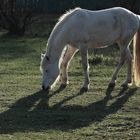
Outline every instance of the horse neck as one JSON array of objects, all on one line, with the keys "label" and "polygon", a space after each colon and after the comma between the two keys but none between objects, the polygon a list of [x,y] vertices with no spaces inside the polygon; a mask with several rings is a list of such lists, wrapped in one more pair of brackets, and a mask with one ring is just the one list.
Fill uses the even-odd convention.
[{"label": "horse neck", "polygon": [[60,62],[60,59],[62,55],[63,50],[66,44],[65,45],[66,41],[65,37],[63,33],[64,32],[60,32],[63,27],[62,25],[58,23],[57,25],[56,23],[56,25],[51,33],[51,34],[48,41],[48,49],[47,54],[50,59],[51,59],[52,63],[55,62]]},{"label": "horse neck", "polygon": [[56,42],[58,43],[55,42],[51,43],[53,42],[49,42],[48,45],[47,55],[52,63],[56,63],[55,62],[59,64],[61,56],[62,56],[62,53],[64,49],[65,45],[61,42],[62,43]]}]

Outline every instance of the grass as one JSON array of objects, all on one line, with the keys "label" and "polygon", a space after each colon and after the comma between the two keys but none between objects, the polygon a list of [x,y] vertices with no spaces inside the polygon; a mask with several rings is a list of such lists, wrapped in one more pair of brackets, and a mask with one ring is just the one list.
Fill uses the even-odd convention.
[{"label": "grass", "polygon": [[[124,66],[119,75],[116,87],[112,90],[107,90],[108,84],[117,62],[116,59],[118,56],[118,49],[114,48],[108,48],[97,51],[96,58],[92,53],[89,58],[90,62],[90,74],[91,82],[89,91],[85,93],[81,93],[80,90],[83,79],[79,53],[76,55],[72,61],[69,71],[70,80],[70,84],[65,90],[58,90],[60,83],[48,94],[42,91],[41,90],[41,75],[39,70],[40,56],[40,45],[45,49],[46,39],[42,37],[27,37],[15,38],[3,37],[1,34],[0,43],[0,139],[5,140],[13,139],[14,140],[46,139],[63,140],[73,140],[114,139],[140,139],[140,89],[133,86],[125,90],[120,87],[121,84],[125,78],[126,74],[125,68]],[[109,54],[110,51],[114,53]],[[109,96],[106,96],[106,92]]]}]

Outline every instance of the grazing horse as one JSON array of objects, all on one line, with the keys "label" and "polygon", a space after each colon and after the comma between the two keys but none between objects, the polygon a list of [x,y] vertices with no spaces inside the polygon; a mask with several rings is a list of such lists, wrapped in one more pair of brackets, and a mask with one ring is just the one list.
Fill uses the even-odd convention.
[{"label": "grazing horse", "polygon": [[[89,86],[89,77],[88,54],[88,48],[101,48],[115,43],[119,46],[120,50],[120,59],[115,71],[109,84],[109,86],[115,86],[115,82],[117,78],[117,74],[125,61],[127,65],[127,79],[123,82],[122,86],[126,86],[132,82],[132,70],[133,68],[134,81],[136,85],[140,85],[140,16],[135,14],[128,10],[120,7],[111,8],[103,10],[95,11],[86,10],[86,9],[77,8],[68,12],[61,17],[53,29],[48,40],[47,49],[46,53],[42,54],[41,67],[40,67],[43,75],[42,88],[46,90],[52,88],[61,76],[62,85],[68,85],[68,76],[67,71],[70,61],[78,50],[81,52],[82,63],[83,69],[84,78],[83,89],[88,90]],[[133,38],[134,36],[134,60],[132,66],[132,57],[129,48],[129,46]]]}]

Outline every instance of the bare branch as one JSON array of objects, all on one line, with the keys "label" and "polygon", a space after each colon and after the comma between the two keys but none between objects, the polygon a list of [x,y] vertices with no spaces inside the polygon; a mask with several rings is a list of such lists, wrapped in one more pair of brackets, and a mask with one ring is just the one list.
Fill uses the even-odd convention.
[{"label": "bare branch", "polygon": [[18,34],[18,33],[20,34],[24,34],[25,31],[27,27],[30,23],[32,16],[32,11],[29,6],[28,4],[29,0],[25,0],[25,5],[18,5],[18,8],[17,5],[16,0],[0,0],[0,19],[1,17],[0,25],[1,27],[9,30],[9,32],[14,32]]}]

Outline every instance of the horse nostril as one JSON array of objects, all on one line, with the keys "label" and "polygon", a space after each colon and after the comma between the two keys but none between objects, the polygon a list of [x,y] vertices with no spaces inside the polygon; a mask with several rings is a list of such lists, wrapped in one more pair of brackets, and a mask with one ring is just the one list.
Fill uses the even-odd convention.
[{"label": "horse nostril", "polygon": [[45,90],[45,86],[43,84],[42,89]]},{"label": "horse nostril", "polygon": [[47,87],[46,89],[44,85],[43,84],[42,89],[45,91],[49,91],[50,87],[51,86],[47,86]]},{"label": "horse nostril", "polygon": [[48,87],[44,90],[49,91],[50,87],[49,85]]}]

